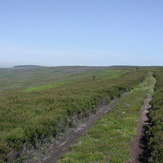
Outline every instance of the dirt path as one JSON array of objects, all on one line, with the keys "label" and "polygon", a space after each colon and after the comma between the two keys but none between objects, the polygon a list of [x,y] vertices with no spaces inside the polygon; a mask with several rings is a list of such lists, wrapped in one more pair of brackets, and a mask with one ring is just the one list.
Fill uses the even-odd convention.
[{"label": "dirt path", "polygon": [[77,124],[77,127],[75,128],[70,129],[62,136],[56,141],[51,144],[47,144],[34,153],[33,154],[32,159],[25,161],[27,163],[55,163],[60,157],[62,155],[71,150],[71,148],[82,135],[93,126],[95,122],[105,115],[107,113],[114,107],[118,104],[121,99],[126,95],[124,94],[119,98],[117,98],[111,101],[109,105],[101,107],[98,108],[95,114],[91,114],[83,121]]},{"label": "dirt path", "polygon": [[150,105],[150,101],[152,100],[152,96],[150,95],[148,95],[147,99],[144,100],[144,103],[142,107],[141,106],[141,111],[140,116],[141,116],[138,123],[137,131],[137,135],[134,139],[131,144],[132,156],[130,156],[134,159],[130,162],[133,163],[143,163],[141,162],[145,163],[141,158],[141,156],[144,152],[144,148],[142,140],[143,136],[144,138],[144,134],[145,128],[143,127],[148,125],[148,119],[147,115],[149,111]]}]

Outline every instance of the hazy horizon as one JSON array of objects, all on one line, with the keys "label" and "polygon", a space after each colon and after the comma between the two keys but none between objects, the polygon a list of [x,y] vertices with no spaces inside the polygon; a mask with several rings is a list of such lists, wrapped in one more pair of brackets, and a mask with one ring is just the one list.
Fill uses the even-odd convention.
[{"label": "hazy horizon", "polygon": [[60,66],[49,65],[51,66],[47,65],[49,66],[43,65],[35,65],[27,64],[23,65],[25,64],[19,64],[21,65],[17,65],[7,66],[8,65],[2,66],[0,64],[0,68],[12,68],[22,66],[31,66],[46,67],[50,67],[48,68],[53,67],[115,67],[113,66],[118,67],[118,66],[127,67],[138,67],[136,66],[141,67],[162,67],[162,65],[156,65],[158,66],[152,65],[147,66],[145,65],[106,65],[102,66],[96,65],[58,65]]},{"label": "hazy horizon", "polygon": [[139,0],[135,1],[125,0],[124,1],[118,0],[88,0],[79,1],[73,0],[67,1],[63,0],[50,1],[36,0],[21,1],[21,0],[10,1],[1,0],[0,5],[0,67],[12,67],[18,65],[30,65],[53,66],[72,66],[76,65],[87,66],[101,66],[124,65],[151,66],[158,66],[163,65],[163,45],[162,47],[163,39],[163,14],[162,10],[163,6],[163,1],[159,0],[155,1],[149,0]]}]

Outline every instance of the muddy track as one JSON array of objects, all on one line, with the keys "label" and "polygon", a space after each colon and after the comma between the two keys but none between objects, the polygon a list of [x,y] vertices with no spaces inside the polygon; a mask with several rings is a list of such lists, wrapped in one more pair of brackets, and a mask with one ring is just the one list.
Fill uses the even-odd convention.
[{"label": "muddy track", "polygon": [[83,120],[79,122],[77,122],[77,126],[75,128],[71,128],[65,133],[56,140],[50,144],[42,145],[41,146],[37,151],[32,152],[32,154],[31,159],[29,159],[23,162],[30,163],[54,163],[64,154],[71,150],[71,148],[83,134],[93,126],[95,122],[105,115],[106,114],[114,107],[116,106],[125,95],[124,93],[120,98],[117,98],[111,101],[108,105],[97,108],[97,110],[95,114],[89,114],[89,116]]},{"label": "muddy track", "polygon": [[152,97],[153,96],[149,95],[148,96],[144,101],[144,103],[142,107],[141,108],[140,118],[138,124],[137,130],[137,134],[135,138],[133,140],[130,145],[131,147],[132,152],[131,157],[133,160],[129,163],[146,163],[141,159],[142,155],[145,151],[144,146],[142,140],[142,139],[145,135],[144,136],[145,131],[145,127],[143,126],[148,126],[149,122],[148,120],[148,116],[147,116],[149,112],[150,107],[151,107],[150,103],[152,99]]}]

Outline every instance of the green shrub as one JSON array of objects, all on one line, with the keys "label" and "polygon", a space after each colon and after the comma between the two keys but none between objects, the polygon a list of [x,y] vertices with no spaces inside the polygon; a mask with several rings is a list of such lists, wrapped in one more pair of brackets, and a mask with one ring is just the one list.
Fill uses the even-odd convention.
[{"label": "green shrub", "polygon": [[155,92],[153,96],[153,99],[151,103],[152,107],[150,112],[149,117],[151,121],[151,124],[147,132],[146,133],[148,136],[148,143],[149,157],[148,159],[150,163],[162,163],[163,161],[163,71],[157,71],[156,73],[155,71],[154,77],[156,77],[156,81],[157,81],[155,88]]}]

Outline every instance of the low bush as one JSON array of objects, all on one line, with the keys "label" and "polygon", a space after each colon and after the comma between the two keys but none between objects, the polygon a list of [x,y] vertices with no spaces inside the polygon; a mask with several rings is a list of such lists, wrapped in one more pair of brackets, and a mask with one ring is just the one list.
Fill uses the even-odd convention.
[{"label": "low bush", "polygon": [[57,135],[59,123],[63,123],[69,125],[70,117],[73,117],[74,115],[81,114],[88,111],[94,111],[99,102],[99,99],[104,99],[108,102],[115,97],[120,95],[121,93],[129,90],[139,83],[143,81],[146,75],[146,71],[133,71],[118,77],[114,78],[109,78],[108,75],[104,76],[98,80],[89,80],[75,81],[68,85],[58,87],[40,91],[28,92],[23,92],[21,89],[4,91],[0,92],[0,146],[0,161],[8,160],[13,157],[14,153],[11,157],[11,151],[16,151],[21,150],[23,146],[32,147],[36,145],[38,140],[40,142],[46,138]]},{"label": "low bush", "polygon": [[163,71],[156,71],[154,75],[154,76],[156,79],[155,93],[154,93],[152,102],[151,103],[152,106],[151,109],[149,116],[151,123],[146,133],[146,135],[149,137],[147,138],[148,144],[147,143],[149,155],[148,161],[151,163],[162,163],[163,161]]}]

